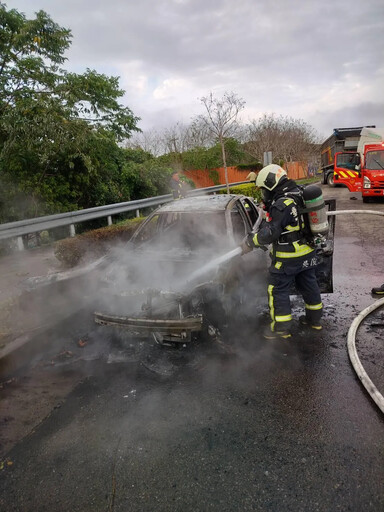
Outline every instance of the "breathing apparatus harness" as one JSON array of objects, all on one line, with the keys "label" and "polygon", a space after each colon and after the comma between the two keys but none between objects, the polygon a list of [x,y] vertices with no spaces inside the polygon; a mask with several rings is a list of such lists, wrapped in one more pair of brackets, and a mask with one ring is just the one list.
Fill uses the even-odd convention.
[{"label": "breathing apparatus harness", "polygon": [[295,242],[301,242],[307,244],[315,249],[317,255],[331,254],[333,249],[327,238],[329,227],[326,212],[326,208],[321,189],[319,186],[312,184],[305,187],[292,182],[291,180],[284,180],[281,189],[267,205],[268,210],[278,199],[284,197],[292,199],[297,207],[298,221],[300,229],[297,231],[286,231],[281,234],[277,243],[283,245]]},{"label": "breathing apparatus harness", "polygon": [[[278,185],[271,189],[261,186],[264,208],[268,213],[272,205],[273,207],[281,198],[289,198],[294,201],[297,214],[298,229],[287,230],[281,233],[277,241],[273,243],[272,252],[271,251],[272,260],[276,259],[276,253],[278,249],[284,251],[286,245],[298,243],[306,244],[315,249],[317,256],[333,254],[333,245],[327,238],[329,227],[325,204],[320,186],[312,184],[304,187],[283,176]],[[251,232],[245,238],[243,242],[250,249],[254,248],[253,239],[255,232]],[[259,245],[260,248],[266,251],[267,247]]]}]

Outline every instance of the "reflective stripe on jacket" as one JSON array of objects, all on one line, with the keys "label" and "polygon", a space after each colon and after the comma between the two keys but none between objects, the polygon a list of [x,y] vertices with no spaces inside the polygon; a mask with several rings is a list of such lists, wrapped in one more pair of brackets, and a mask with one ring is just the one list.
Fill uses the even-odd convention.
[{"label": "reflective stripe on jacket", "polygon": [[315,250],[304,240],[300,218],[295,201],[291,198],[283,196],[274,201],[269,208],[269,221],[264,223],[259,231],[253,237],[253,243],[257,246],[272,244],[271,254],[274,261],[281,260],[287,262],[304,257],[313,252]]}]

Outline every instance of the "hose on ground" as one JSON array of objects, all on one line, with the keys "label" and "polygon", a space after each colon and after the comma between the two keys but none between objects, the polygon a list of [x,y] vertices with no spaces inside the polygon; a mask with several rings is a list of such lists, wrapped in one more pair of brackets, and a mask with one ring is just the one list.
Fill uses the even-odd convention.
[{"label": "hose on ground", "polygon": [[334,216],[344,214],[349,214],[347,215],[354,214],[368,214],[375,215],[384,216],[384,212],[380,211],[368,210],[336,210],[334,211],[329,211],[327,212],[327,216]]},{"label": "hose on ground", "polygon": [[384,414],[384,397],[378,390],[369,377],[363,367],[357,354],[355,343],[357,330],[362,321],[372,312],[378,308],[384,305],[384,298],[378,300],[373,304],[363,310],[353,321],[348,332],[347,343],[349,357],[354,368],[360,380],[372,398]]},{"label": "hose on ground", "polygon": [[[384,305],[384,297],[362,311],[353,321],[348,332],[347,341],[348,354],[353,367],[358,377],[369,394],[383,413],[384,413],[384,398],[373,383],[367,374],[359,359],[355,345],[356,339],[356,333],[358,328],[361,323],[371,312]],[[326,212],[328,216],[332,216],[344,214],[367,214],[384,216],[384,212],[372,210],[339,210]]]}]

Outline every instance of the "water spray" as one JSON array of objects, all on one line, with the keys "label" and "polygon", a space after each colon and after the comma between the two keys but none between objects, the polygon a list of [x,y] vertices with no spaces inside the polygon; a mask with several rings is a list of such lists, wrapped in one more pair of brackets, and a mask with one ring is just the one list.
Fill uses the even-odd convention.
[{"label": "water spray", "polygon": [[235,257],[241,255],[242,251],[241,246],[234,249],[217,258],[216,258],[205,265],[191,274],[187,282],[187,286],[198,278],[225,263],[229,261]]}]

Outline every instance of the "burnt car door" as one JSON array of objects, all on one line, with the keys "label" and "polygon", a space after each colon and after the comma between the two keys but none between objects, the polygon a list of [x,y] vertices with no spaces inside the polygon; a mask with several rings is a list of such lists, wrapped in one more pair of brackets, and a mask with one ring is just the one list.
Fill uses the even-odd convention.
[{"label": "burnt car door", "polygon": [[237,198],[229,210],[230,214],[230,230],[235,243],[240,244],[243,239],[255,226],[259,219],[259,214],[257,206],[252,198],[242,196]]},{"label": "burnt car door", "polygon": [[[320,246],[316,246],[316,252],[318,263],[316,267],[316,275],[321,294],[329,293],[333,293],[333,258],[334,242],[335,226],[336,216],[328,216],[328,222],[329,226],[327,235],[324,237],[324,241]],[[336,200],[334,199],[324,200],[327,211],[334,211],[336,208]],[[295,285],[292,290],[292,295],[300,295]]]},{"label": "burnt car door", "polygon": [[[316,268],[316,274],[321,293],[333,293],[333,256],[334,240],[336,216],[328,216],[329,229],[326,238],[326,247],[320,248],[318,256],[320,263]],[[328,211],[332,211],[336,210],[336,199],[327,199],[325,203]]]},{"label": "burnt car door", "polygon": [[252,230],[258,221],[260,214],[254,201],[251,198],[245,197],[240,199],[241,209],[241,213],[242,211],[244,216],[249,227],[249,230]]}]

